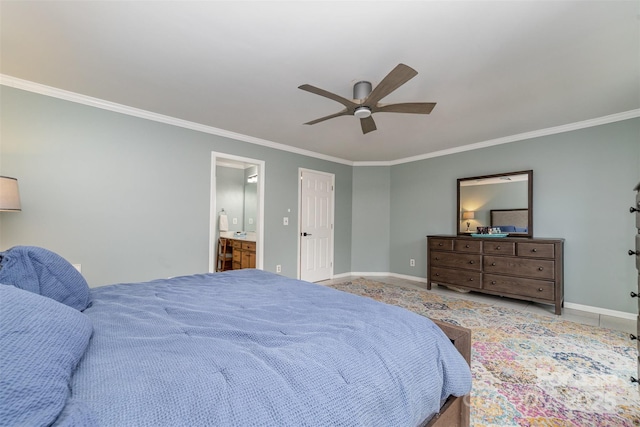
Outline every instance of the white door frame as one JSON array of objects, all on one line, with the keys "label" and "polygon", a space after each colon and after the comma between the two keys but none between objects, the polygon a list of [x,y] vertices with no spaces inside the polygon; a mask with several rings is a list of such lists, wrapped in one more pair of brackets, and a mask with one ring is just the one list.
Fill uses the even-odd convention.
[{"label": "white door frame", "polygon": [[209,251],[209,272],[215,272],[215,264],[217,225],[218,219],[216,201],[216,163],[218,159],[226,159],[257,165],[258,181],[258,187],[257,191],[258,195],[257,221],[256,228],[256,269],[263,269],[264,259],[263,255],[264,241],[264,200],[265,178],[265,161],[219,152],[211,152],[211,159],[210,196],[210,222]]},{"label": "white door frame", "polygon": [[302,261],[301,244],[302,222],[302,172],[309,172],[329,176],[330,176],[332,180],[331,205],[330,219],[331,223],[330,240],[329,249],[331,262],[330,275],[330,280],[334,275],[334,243],[335,221],[335,174],[304,168],[298,168],[298,227],[297,252],[298,256],[297,263],[297,278],[301,280],[301,265]]}]

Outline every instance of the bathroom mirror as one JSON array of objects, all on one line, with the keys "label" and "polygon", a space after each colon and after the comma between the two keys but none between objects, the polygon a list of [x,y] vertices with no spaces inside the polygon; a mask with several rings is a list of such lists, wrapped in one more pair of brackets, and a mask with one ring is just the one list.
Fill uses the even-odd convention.
[{"label": "bathroom mirror", "polygon": [[216,193],[217,203],[220,209],[224,209],[229,219],[229,231],[237,231],[256,232],[258,203],[257,199],[258,181],[258,173],[256,165],[249,165],[238,162],[234,163],[227,160],[218,162],[217,169]]},{"label": "bathroom mirror", "polygon": [[477,227],[500,228],[500,232],[516,237],[533,237],[533,209],[532,202],[533,180],[533,170],[523,171],[463,178],[457,179],[457,192],[456,227],[458,235],[463,235],[477,233]]}]

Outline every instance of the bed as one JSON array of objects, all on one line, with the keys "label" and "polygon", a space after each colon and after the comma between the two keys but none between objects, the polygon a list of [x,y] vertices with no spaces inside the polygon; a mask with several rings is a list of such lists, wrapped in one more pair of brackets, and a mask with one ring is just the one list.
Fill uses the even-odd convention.
[{"label": "bed", "polygon": [[500,228],[501,232],[505,232],[511,234],[527,233],[529,225],[529,210],[525,208],[523,209],[496,209],[490,210],[490,226]]},{"label": "bed", "polygon": [[178,277],[142,283],[118,284],[89,289],[81,275],[61,257],[43,248],[15,247],[1,254],[0,269],[0,370],[0,425],[174,426],[290,426],[446,426],[469,425],[468,393],[471,387],[470,358],[470,332],[464,328],[438,323],[406,310],[316,284],[301,281],[254,269]]}]

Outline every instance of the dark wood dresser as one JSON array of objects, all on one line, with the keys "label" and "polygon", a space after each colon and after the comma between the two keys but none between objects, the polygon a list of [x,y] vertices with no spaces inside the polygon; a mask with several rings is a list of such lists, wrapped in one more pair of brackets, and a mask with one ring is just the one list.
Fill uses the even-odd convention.
[{"label": "dark wood dresser", "polygon": [[[636,192],[635,205],[630,208],[630,212],[635,215],[636,222],[635,235],[635,249],[629,250],[628,253],[631,257],[635,255],[635,263],[638,273],[637,291],[631,291],[631,297],[638,299],[638,307],[640,311],[640,229],[640,183],[633,189]],[[631,339],[636,341],[638,350],[637,369],[638,372],[637,377],[631,377],[631,381],[636,383],[640,382],[640,312],[637,319],[637,326],[636,335],[632,334],[630,336]]]},{"label": "dark wood dresser", "polygon": [[489,294],[555,305],[555,314],[560,315],[564,303],[563,284],[563,251],[564,239],[513,238],[509,237],[498,238],[462,236],[435,235],[427,237],[427,288],[431,289],[433,283]]}]

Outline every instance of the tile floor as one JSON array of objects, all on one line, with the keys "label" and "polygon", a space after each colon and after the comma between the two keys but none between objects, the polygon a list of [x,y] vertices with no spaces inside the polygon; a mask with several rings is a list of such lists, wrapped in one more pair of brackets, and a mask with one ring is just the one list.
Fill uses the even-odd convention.
[{"label": "tile floor", "polygon": [[[554,307],[550,305],[512,299],[510,298],[487,295],[472,292],[464,293],[455,291],[442,286],[434,286],[430,292],[434,292],[451,297],[460,298],[480,302],[491,305],[498,305],[542,315],[555,316],[554,311]],[[564,308],[560,318],[578,323],[601,327],[620,331],[628,333],[636,333],[636,320],[627,319],[572,309],[568,308]],[[411,287],[426,291],[426,283],[414,281],[406,279],[387,276],[364,276],[365,278],[393,285],[399,285]],[[339,283],[362,276],[351,276],[319,282],[324,284],[333,283]]]}]

